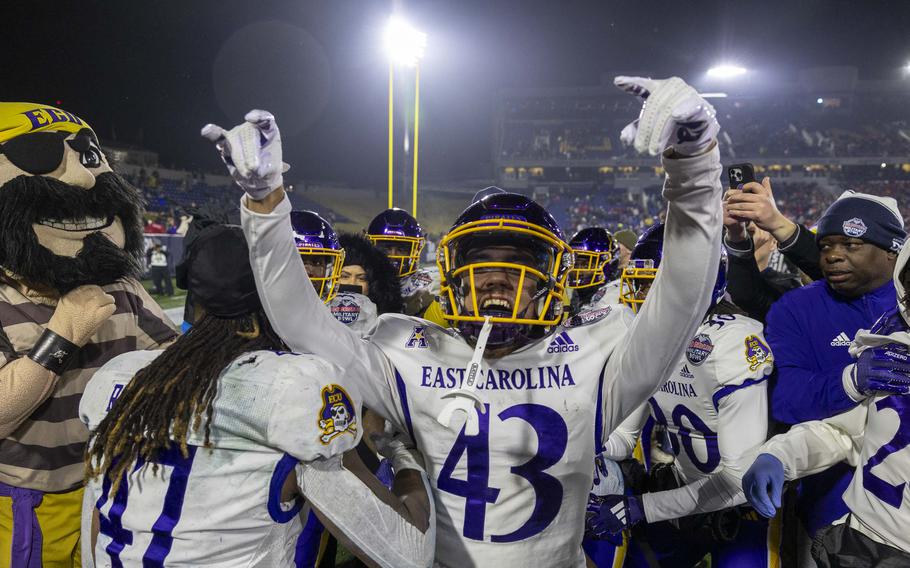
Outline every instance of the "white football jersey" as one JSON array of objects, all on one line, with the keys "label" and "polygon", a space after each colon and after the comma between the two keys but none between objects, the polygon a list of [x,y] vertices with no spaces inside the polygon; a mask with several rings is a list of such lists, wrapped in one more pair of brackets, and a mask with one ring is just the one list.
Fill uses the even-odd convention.
[{"label": "white football jersey", "polygon": [[547,336],[501,358],[483,360],[477,394],[483,401],[479,435],[469,436],[438,423],[436,419],[448,401],[441,398],[461,387],[473,349],[458,333],[417,318],[385,314],[365,339],[338,323],[319,302],[295,253],[288,216],[291,208],[286,198],[270,213],[253,213],[241,201],[242,219],[258,289],[275,328],[292,348],[325,356],[345,370],[364,395],[364,403],[410,434],[425,458],[437,505],[436,563],[443,566],[585,566],[582,544],[585,506],[592,483],[595,449],[610,431],[651,395],[675,365],[705,313],[719,260],[721,218],[718,207],[721,192],[719,155],[716,150],[703,156],[680,160],[663,159],[668,176],[664,194],[670,202],[664,242],[665,260],[647,306],[635,316],[625,307],[599,308],[579,319],[585,324],[557,327]]},{"label": "white football jersey", "polygon": [[[559,328],[555,334],[500,359],[484,361],[480,383],[486,411],[481,417],[480,435],[473,437],[455,433],[435,420],[449,401],[441,396],[461,387],[473,350],[456,331],[404,316],[383,317],[369,339],[395,362],[394,379],[388,390],[396,400],[388,412],[397,426],[410,434],[426,458],[428,473],[437,493],[437,556],[451,566],[452,559],[467,553],[477,564],[519,549],[536,549],[528,558],[549,558],[548,565],[570,565],[578,560],[579,548],[550,550],[553,540],[562,544],[580,538],[587,496],[592,484],[595,447],[601,443],[603,428],[602,408],[593,402],[604,397],[602,381],[597,380],[609,356],[625,335],[632,320],[631,311],[615,308],[590,325],[569,329]],[[466,552],[465,540],[472,542]]]},{"label": "white football jersey", "polygon": [[620,295],[621,283],[620,278],[606,283],[596,292],[591,302],[591,307],[595,307],[594,304],[616,304],[620,303]]},{"label": "white football jersey", "polygon": [[[211,448],[203,448],[204,432],[195,430],[188,435],[189,454],[185,458],[177,448],[164,452],[156,475],[150,467],[136,468],[123,480],[116,495],[109,496],[110,480],[99,477],[91,480],[86,488],[100,513],[100,529],[95,550],[96,566],[143,565],[242,567],[269,567],[294,566],[295,542],[303,527],[298,514],[303,500],[281,502],[281,492],[284,481],[301,461],[308,462],[338,455],[356,446],[361,436],[360,414],[361,400],[357,388],[343,382],[341,370],[324,360],[311,355],[258,351],[242,355],[229,365],[219,379],[210,433]],[[93,375],[80,403],[80,417],[91,431],[97,427],[136,372],[154,360],[162,351],[136,351],[114,358]]]},{"label": "white football jersey", "polygon": [[[648,415],[666,429],[675,459],[674,465],[681,485],[698,484],[686,489],[646,494],[643,498],[647,518],[650,522],[676,518],[696,512],[706,512],[742,503],[741,478],[752,461],[744,463],[743,456],[752,457],[750,451],[765,442],[767,431],[767,378],[773,368],[773,356],[763,336],[763,324],[745,316],[729,314],[710,314],[698,329],[672,375],[639,411],[612,433],[607,445],[609,456],[619,459],[630,455]],[[711,476],[715,491],[701,490]]]},{"label": "white football jersey", "polygon": [[[870,397],[850,411],[819,421],[812,421],[796,425],[789,432],[774,437],[760,449],[778,458],[784,466],[787,479],[801,478],[824,470],[841,461],[846,461],[855,467],[853,478],[843,497],[852,515],[848,521],[852,527],[874,540],[910,553],[910,534],[907,529],[910,524],[910,396]],[[866,334],[870,346],[895,340],[910,346],[910,334],[898,332],[886,337],[872,335],[860,330],[850,352],[857,353],[862,349],[854,349]],[[849,374],[852,364],[844,370]]]},{"label": "white football jersey", "polygon": [[377,322],[377,307],[368,297],[358,293],[350,292],[339,292],[328,304],[331,313],[337,320],[363,335]]}]

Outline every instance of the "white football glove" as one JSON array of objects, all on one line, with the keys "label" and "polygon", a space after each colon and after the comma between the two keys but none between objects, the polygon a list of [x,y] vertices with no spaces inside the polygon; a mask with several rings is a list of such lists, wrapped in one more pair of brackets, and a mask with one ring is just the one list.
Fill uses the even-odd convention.
[{"label": "white football glove", "polygon": [[396,473],[405,469],[412,469],[422,472],[426,471],[423,457],[415,445],[406,434],[398,431],[387,422],[384,423],[384,432],[372,432],[370,437],[380,455],[390,460],[393,469]]},{"label": "white football glove", "polygon": [[245,115],[245,122],[227,131],[215,124],[208,124],[202,127],[201,135],[215,144],[231,175],[241,188],[255,200],[261,199],[283,184],[283,172],[288,170],[288,166],[282,162],[282,150],[280,133],[273,115],[265,110],[252,110]]},{"label": "white football glove", "polygon": [[608,495],[622,495],[624,492],[624,479],[620,465],[611,459],[605,458],[602,454],[595,457],[593,485],[590,493],[600,497]]},{"label": "white football glove", "polygon": [[671,148],[677,153],[684,156],[693,156],[705,152],[714,141],[720,129],[713,106],[702,98],[693,88],[677,77],[660,80],[640,77],[616,76],[613,82],[616,86],[631,94],[641,97],[645,101],[638,119],[626,126],[621,133],[621,140],[626,145],[634,145],[635,151],[656,156]]}]

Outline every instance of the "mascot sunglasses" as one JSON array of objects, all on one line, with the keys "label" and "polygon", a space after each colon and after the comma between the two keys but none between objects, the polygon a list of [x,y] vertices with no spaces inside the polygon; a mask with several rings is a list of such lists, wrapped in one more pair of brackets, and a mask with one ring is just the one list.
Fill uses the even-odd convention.
[{"label": "mascot sunglasses", "polygon": [[43,175],[55,171],[64,159],[65,143],[80,154],[80,162],[87,168],[96,168],[102,164],[101,152],[90,129],[83,129],[71,140],[66,140],[70,133],[65,132],[40,132],[24,134],[0,144],[0,154],[6,155],[10,162],[18,168],[33,175]]}]

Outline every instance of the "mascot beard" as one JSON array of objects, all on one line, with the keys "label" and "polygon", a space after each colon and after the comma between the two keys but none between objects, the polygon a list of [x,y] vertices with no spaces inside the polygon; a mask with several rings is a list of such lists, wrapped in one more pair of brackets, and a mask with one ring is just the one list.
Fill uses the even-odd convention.
[{"label": "mascot beard", "polygon": [[0,247],[0,265],[29,287],[39,289],[50,287],[62,295],[79,286],[89,284],[102,286],[127,278],[137,278],[142,272],[141,256],[143,245],[141,217],[144,203],[138,190],[115,173],[107,172],[97,176],[95,185],[90,189],[67,184],[54,178],[39,176],[19,176],[0,186],[0,233],[3,237]]}]

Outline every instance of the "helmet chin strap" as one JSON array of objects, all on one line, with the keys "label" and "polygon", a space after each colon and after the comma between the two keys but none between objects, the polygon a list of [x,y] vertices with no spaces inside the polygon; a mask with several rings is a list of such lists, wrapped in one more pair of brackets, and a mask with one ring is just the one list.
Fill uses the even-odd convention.
[{"label": "helmet chin strap", "polygon": [[[461,388],[444,395],[442,399],[451,399],[437,416],[437,421],[444,426],[449,427],[458,432],[463,423],[466,435],[475,436],[479,433],[479,425],[478,412],[483,412],[483,406],[482,401],[477,393],[479,383],[477,379],[480,374],[480,367],[489,336],[493,326],[490,316],[486,316],[478,337],[467,371],[466,378]],[[457,420],[453,423],[453,415],[457,412],[464,414],[464,422]]]}]

